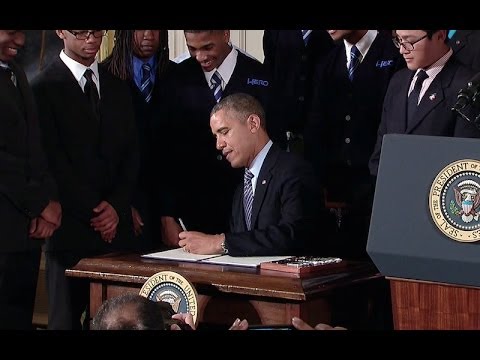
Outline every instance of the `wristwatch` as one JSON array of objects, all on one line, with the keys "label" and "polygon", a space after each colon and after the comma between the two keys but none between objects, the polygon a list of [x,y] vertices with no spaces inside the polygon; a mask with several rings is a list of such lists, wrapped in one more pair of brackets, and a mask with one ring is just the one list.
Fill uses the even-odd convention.
[{"label": "wristwatch", "polygon": [[228,254],[228,248],[226,246],[225,241],[225,237],[224,235],[224,239],[221,244],[221,247],[223,251],[223,254]]}]

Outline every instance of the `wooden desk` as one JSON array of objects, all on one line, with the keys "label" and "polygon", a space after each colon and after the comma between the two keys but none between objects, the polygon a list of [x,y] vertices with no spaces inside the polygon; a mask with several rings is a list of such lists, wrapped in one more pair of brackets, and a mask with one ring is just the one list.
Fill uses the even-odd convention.
[{"label": "wooden desk", "polygon": [[[250,324],[289,324],[293,316],[298,316],[312,324],[323,322],[331,323],[334,312],[335,298],[341,297],[355,298],[368,297],[371,286],[384,279],[372,265],[363,263],[349,266],[337,273],[322,275],[312,273],[300,276],[295,274],[241,267],[147,259],[142,258],[137,254],[110,254],[100,257],[82,259],[74,268],[66,270],[67,276],[87,279],[90,283],[90,313],[92,318],[102,303],[107,299],[128,292],[138,293],[144,282],[155,273],[166,270],[177,272],[193,283],[199,295],[198,302],[198,321],[209,324],[230,324],[238,317],[247,319]],[[340,308],[340,312],[349,310]]]}]

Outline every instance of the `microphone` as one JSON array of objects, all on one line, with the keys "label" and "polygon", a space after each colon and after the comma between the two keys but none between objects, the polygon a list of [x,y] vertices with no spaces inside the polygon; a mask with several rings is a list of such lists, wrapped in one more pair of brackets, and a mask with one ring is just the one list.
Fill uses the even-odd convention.
[{"label": "microphone", "polygon": [[467,83],[467,87],[460,90],[457,96],[457,100],[455,104],[451,110],[459,112],[458,111],[464,108],[468,105],[476,102],[476,100],[480,93],[480,73],[478,73]]}]

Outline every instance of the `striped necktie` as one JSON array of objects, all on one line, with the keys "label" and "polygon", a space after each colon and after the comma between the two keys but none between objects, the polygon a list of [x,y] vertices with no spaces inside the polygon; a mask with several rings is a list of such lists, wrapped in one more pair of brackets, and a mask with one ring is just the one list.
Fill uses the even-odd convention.
[{"label": "striped necktie", "polygon": [[249,170],[245,168],[244,179],[244,206],[245,220],[248,230],[251,230],[251,222],[252,206],[254,198],[252,183],[253,173]]},{"label": "striped necktie", "polygon": [[356,46],[354,44],[351,49],[351,56],[349,65],[348,70],[348,74],[350,81],[353,81],[354,77],[354,73],[356,69],[360,63],[361,59],[361,54]]},{"label": "striped necktie", "polygon": [[309,43],[308,42],[310,35],[312,31],[313,30],[301,30],[302,34],[302,36],[305,46]]},{"label": "striped necktie", "polygon": [[153,86],[151,79],[151,67],[148,63],[144,63],[142,66],[142,72],[141,87],[140,89],[146,102],[148,103],[151,99],[152,98]]},{"label": "striped necktie", "polygon": [[17,86],[17,80],[15,75],[11,69],[7,64],[1,63],[0,64],[0,68],[4,71],[9,75],[10,79],[15,86]]},{"label": "striped necktie", "polygon": [[220,74],[216,70],[215,72],[212,76],[210,82],[210,88],[212,91],[214,96],[217,103],[221,100],[223,92],[222,87],[222,83]]}]

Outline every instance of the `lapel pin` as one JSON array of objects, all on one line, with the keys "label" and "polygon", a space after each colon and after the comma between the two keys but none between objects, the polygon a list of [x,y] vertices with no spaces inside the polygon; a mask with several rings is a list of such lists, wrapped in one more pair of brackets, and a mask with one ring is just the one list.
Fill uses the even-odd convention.
[{"label": "lapel pin", "polygon": [[436,97],[436,93],[434,93],[430,95],[429,98],[432,102]]},{"label": "lapel pin", "polygon": [[263,180],[262,183],[262,185],[265,185],[266,184],[266,180]]}]

